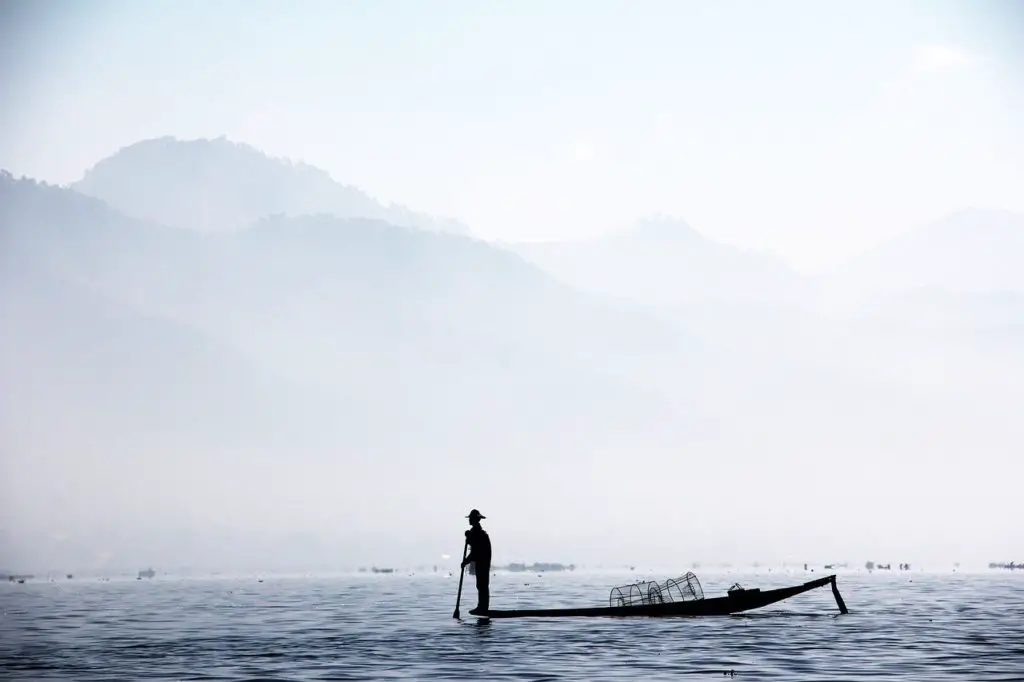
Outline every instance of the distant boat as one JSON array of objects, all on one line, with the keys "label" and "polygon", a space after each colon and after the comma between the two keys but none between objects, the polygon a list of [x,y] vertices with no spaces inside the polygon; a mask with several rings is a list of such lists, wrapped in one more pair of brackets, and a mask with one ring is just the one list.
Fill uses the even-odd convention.
[{"label": "distant boat", "polygon": [[990,562],[989,565],[989,569],[1004,569],[1011,570],[1024,569],[1024,564],[1012,561],[1008,563]]},{"label": "distant boat", "polygon": [[4,577],[8,578],[9,582],[17,582],[23,584],[26,579],[31,579],[35,576],[28,574],[12,574],[6,576],[0,575],[0,578]]},{"label": "distant boat", "polygon": [[559,563],[536,562],[529,566],[524,563],[511,563],[504,567],[508,572],[551,572],[574,571],[576,567],[573,563],[567,566]]},{"label": "distant boat", "polygon": [[371,568],[372,573],[376,573],[389,574],[394,573],[395,569],[393,568],[379,568],[375,566]]},{"label": "distant boat", "polygon": [[152,579],[155,575],[155,571],[151,568],[146,569],[138,571],[137,580],[141,580],[143,578]]}]

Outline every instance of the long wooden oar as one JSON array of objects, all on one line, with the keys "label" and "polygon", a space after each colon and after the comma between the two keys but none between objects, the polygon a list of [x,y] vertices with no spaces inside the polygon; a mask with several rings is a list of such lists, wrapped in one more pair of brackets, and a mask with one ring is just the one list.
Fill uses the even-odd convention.
[{"label": "long wooden oar", "polygon": [[[460,604],[463,581],[465,573],[465,566],[460,562],[460,577],[457,598],[455,609],[452,617],[459,620],[460,617],[459,603]],[[469,543],[467,538],[464,548],[462,562],[464,563],[467,555]]]},{"label": "long wooden oar", "polygon": [[841,614],[847,614],[849,613],[845,603],[838,590],[835,576],[832,576],[831,583],[831,588],[838,607],[839,607]]}]

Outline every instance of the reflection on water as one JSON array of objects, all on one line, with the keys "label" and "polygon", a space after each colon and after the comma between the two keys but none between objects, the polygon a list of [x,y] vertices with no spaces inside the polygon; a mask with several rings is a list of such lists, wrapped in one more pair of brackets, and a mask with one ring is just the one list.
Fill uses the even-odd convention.
[{"label": "reflection on water", "polygon": [[[1024,574],[943,575],[907,573],[890,575],[840,574],[839,585],[851,613],[840,618],[830,589],[816,590],[758,612],[738,616],[697,619],[533,619],[493,621],[451,618],[457,581],[438,577],[368,576],[210,580],[158,578],[152,581],[67,581],[0,585],[0,677],[26,680],[175,679],[509,679],[715,679],[848,680],[857,679],[1024,680]],[[492,604],[497,608],[601,605],[622,576],[574,574],[520,577],[500,574],[492,579]],[[787,575],[701,576],[708,596],[718,596],[734,581],[765,588],[805,582],[803,571]]]}]

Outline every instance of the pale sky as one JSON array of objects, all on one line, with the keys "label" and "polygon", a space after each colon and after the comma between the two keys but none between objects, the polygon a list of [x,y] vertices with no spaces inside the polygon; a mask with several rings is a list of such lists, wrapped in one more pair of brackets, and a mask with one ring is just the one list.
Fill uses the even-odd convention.
[{"label": "pale sky", "polygon": [[61,184],[76,180],[95,162],[140,139],[168,135],[186,138],[226,136],[273,154],[311,163],[385,201],[463,220],[480,237],[503,240],[577,239],[615,229],[654,213],[680,216],[713,239],[777,252],[805,271],[825,268],[879,241],[959,207],[982,206],[1024,211],[1024,3],[975,1],[827,2],[650,1],[624,2],[425,2],[421,0],[364,2],[0,2],[0,46],[4,99],[0,115],[0,168]]}]

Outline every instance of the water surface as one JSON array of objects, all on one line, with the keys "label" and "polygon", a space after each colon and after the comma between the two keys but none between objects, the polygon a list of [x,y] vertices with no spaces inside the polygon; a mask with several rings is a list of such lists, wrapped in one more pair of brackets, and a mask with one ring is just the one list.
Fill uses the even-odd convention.
[{"label": "water surface", "polygon": [[[842,617],[827,586],[748,615],[693,619],[551,619],[479,620],[467,614],[476,601],[471,578],[466,580],[461,622],[452,618],[457,580],[439,575],[362,575],[325,578],[289,577],[194,579],[33,581],[0,585],[0,675],[3,679],[144,680],[360,680],[385,679],[506,680],[742,679],[747,680],[1024,680],[1024,575],[1007,573],[974,574],[880,573],[840,573],[839,586],[851,613]],[[491,581],[494,608],[604,604],[610,587],[635,580],[635,574],[497,574]],[[796,571],[752,576],[701,574],[706,596],[719,596],[737,579],[746,586],[768,588],[801,583],[819,575]]]}]

